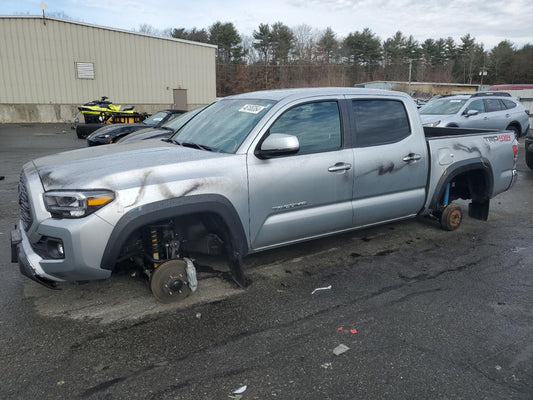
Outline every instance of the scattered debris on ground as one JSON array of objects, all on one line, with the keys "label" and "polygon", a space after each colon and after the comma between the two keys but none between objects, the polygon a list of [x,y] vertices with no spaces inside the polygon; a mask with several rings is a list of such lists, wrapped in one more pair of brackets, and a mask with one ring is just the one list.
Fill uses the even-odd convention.
[{"label": "scattered debris on ground", "polygon": [[330,285],[326,287],[322,287],[316,288],[314,289],[311,294],[313,295],[314,294],[319,291],[329,290],[333,287]]},{"label": "scattered debris on ground", "polygon": [[351,349],[349,347],[343,344],[338,345],[333,351],[333,353],[337,356],[342,354],[346,352]]},{"label": "scattered debris on ground", "polygon": [[232,392],[232,395],[227,396],[235,400],[238,400],[242,398],[243,397],[242,394],[243,393],[247,390],[247,385],[244,385],[237,389]]},{"label": "scattered debris on ground", "polygon": [[345,327],[341,326],[337,328],[337,331],[345,333],[357,334],[358,333],[357,329],[353,328],[352,328],[348,330],[344,330],[344,328]]}]

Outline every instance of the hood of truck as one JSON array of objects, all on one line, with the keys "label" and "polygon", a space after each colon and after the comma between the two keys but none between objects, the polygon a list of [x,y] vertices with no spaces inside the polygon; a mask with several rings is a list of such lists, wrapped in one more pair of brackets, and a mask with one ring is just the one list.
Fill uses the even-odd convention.
[{"label": "hood of truck", "polygon": [[216,153],[177,145],[153,140],[155,141],[144,141],[127,144],[100,146],[65,152],[33,160],[35,167],[38,172],[45,190],[106,189],[118,190],[133,187],[139,184],[139,178],[149,173],[153,176],[174,175],[176,180],[184,173],[188,174],[188,178],[194,177],[195,171],[200,174],[203,167],[211,164],[210,159],[215,164],[220,165],[220,158],[231,157],[231,154]]}]

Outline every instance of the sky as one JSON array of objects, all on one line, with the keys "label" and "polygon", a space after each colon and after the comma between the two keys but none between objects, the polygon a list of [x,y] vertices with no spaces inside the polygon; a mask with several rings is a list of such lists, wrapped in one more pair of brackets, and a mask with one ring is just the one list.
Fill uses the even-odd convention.
[{"label": "sky", "polygon": [[[533,43],[533,3],[529,0],[314,0],[270,0],[266,1],[220,0],[198,0],[194,1],[168,0],[45,0],[47,13],[63,13],[76,21],[128,30],[138,29],[143,24],[148,24],[159,30],[170,28],[207,28],[215,22],[232,22],[241,35],[251,36],[261,23],[281,22],[292,28],[304,24],[321,31],[330,26],[340,40],[350,33],[369,28],[382,40],[386,40],[400,30],[405,36],[413,35],[420,43],[429,38],[434,39],[451,37],[459,44],[461,37],[468,33],[489,50],[503,40],[508,40],[517,48]],[[0,15],[15,15],[19,14],[42,15],[40,5],[44,0],[0,0]]]}]

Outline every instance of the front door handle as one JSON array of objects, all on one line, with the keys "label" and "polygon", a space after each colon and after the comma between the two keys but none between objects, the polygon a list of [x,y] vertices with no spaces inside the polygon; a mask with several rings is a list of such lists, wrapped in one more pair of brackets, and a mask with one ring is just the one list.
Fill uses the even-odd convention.
[{"label": "front door handle", "polygon": [[417,161],[421,159],[421,155],[419,154],[411,153],[409,154],[403,158],[403,161],[406,162]]},{"label": "front door handle", "polygon": [[342,172],[351,169],[352,165],[348,163],[339,162],[334,165],[329,167],[328,170],[330,172]]}]

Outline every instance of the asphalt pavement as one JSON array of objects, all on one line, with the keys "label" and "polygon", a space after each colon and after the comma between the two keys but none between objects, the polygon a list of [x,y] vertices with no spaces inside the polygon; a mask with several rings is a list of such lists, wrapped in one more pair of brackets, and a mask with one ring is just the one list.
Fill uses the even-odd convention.
[{"label": "asphalt pavement", "polygon": [[246,258],[246,272],[252,283],[246,290],[238,288],[221,273],[206,274],[199,284],[199,291],[179,304],[163,305],[156,302],[144,281],[129,274],[118,274],[108,280],[81,285],[65,284],[59,292],[47,289],[20,275],[17,265],[10,263],[9,233],[18,217],[17,185],[22,164],[37,157],[87,146],[67,125],[0,125],[0,180],[0,266],[3,277],[0,290],[0,399],[479,399],[533,399],[533,172],[526,167],[521,140],[518,183],[509,191],[493,199],[488,222],[466,219],[457,231],[445,232],[431,219],[419,218],[260,253]]}]

